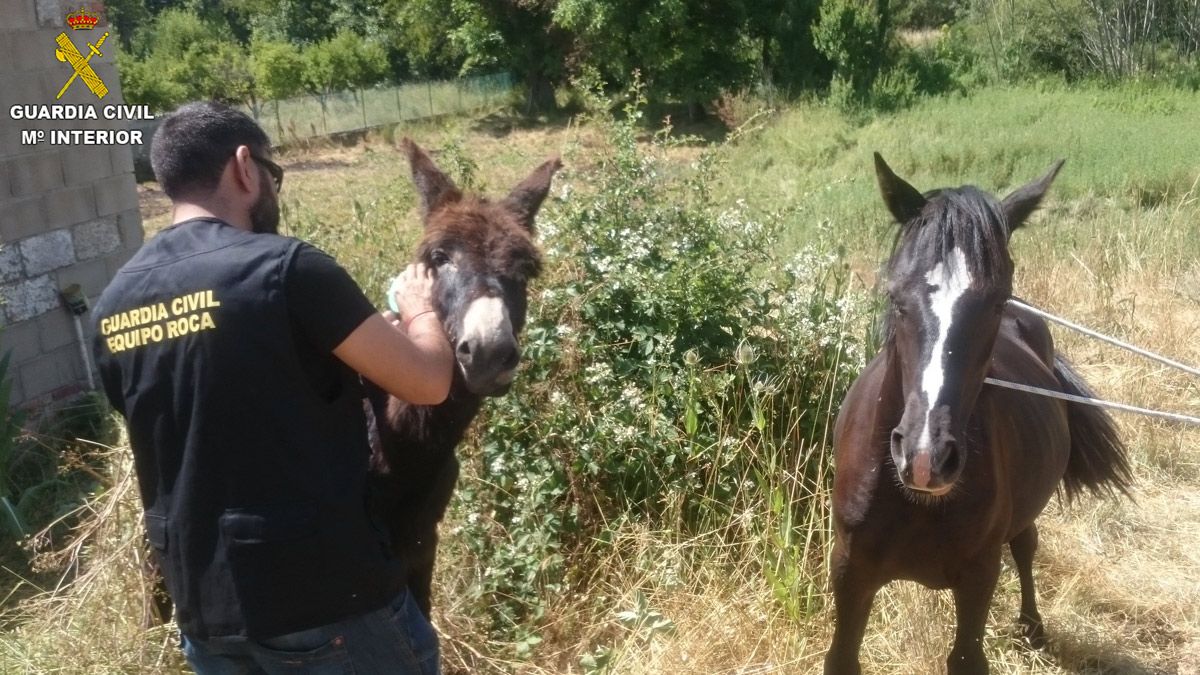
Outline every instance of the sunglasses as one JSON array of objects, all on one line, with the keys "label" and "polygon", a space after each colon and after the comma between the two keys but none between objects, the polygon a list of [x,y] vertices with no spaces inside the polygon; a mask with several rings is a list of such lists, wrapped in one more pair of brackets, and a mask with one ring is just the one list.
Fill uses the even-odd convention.
[{"label": "sunglasses", "polygon": [[284,170],[282,167],[270,160],[251,154],[252,158],[266,169],[273,178],[277,193],[281,190],[284,174]]}]

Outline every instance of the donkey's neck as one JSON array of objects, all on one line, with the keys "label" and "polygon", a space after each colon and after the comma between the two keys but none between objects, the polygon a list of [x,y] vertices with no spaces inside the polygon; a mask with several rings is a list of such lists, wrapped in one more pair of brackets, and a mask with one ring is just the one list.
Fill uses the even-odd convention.
[{"label": "donkey's neck", "polygon": [[424,462],[434,456],[442,456],[452,453],[463,438],[482,406],[483,398],[468,391],[464,384],[457,377],[445,402],[435,406],[415,405],[384,395],[372,395],[372,406],[378,427],[379,443],[373,463],[376,470],[387,473],[418,462]]}]

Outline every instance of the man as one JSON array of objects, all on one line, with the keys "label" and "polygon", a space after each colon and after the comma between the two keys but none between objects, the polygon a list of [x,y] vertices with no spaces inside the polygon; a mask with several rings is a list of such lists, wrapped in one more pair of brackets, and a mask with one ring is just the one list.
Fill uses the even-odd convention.
[{"label": "man", "polygon": [[454,358],[431,301],[432,272],[410,266],[398,279],[397,314],[379,315],[350,277],[329,256],[298,240],[277,235],[282,169],[271,160],[267,135],[246,115],[217,103],[186,105],[161,123],[150,154],[155,175],[173,204],[173,225],[156,235],[119,271],[95,307],[95,349],[105,392],[127,421],[145,513],[145,525],[175,607],[187,658],[198,674],[276,672],[438,673],[437,638],[404,587],[380,529],[371,520],[366,507],[368,444],[359,373],[395,396],[420,404],[438,404],[448,395]]}]

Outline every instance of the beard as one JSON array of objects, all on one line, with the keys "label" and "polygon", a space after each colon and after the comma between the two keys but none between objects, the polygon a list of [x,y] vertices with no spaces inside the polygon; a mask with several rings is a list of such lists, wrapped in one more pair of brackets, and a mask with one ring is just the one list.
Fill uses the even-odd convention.
[{"label": "beard", "polygon": [[277,234],[280,220],[280,209],[277,195],[272,193],[271,187],[265,186],[260,195],[250,210],[250,220],[253,233],[262,233]]}]

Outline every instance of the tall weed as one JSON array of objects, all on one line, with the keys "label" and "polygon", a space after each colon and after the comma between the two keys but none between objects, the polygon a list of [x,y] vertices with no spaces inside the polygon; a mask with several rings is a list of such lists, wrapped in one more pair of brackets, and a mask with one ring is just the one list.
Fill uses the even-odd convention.
[{"label": "tall weed", "polygon": [[827,539],[825,500],[830,474],[827,440],[833,409],[863,359],[862,343],[849,337],[861,309],[860,299],[847,292],[846,267],[831,245],[784,257],[778,249],[778,218],[751,218],[741,202],[721,209],[710,196],[717,155],[706,151],[685,172],[663,161],[672,137],[661,132],[645,147],[638,142],[641,101],[637,91],[619,119],[594,100],[590,123],[606,140],[592,156],[596,168],[563,182],[538,221],[550,272],[533,302],[525,339],[525,369],[512,393],[497,401],[480,427],[487,430],[457,501],[459,533],[481,570],[466,592],[491,618],[492,638],[514,644],[518,654],[535,648],[548,597],[587,589],[623,526],[647,527],[693,541],[686,555],[703,556],[720,546],[738,546],[759,559],[784,599],[803,615],[820,605],[813,577]]}]

